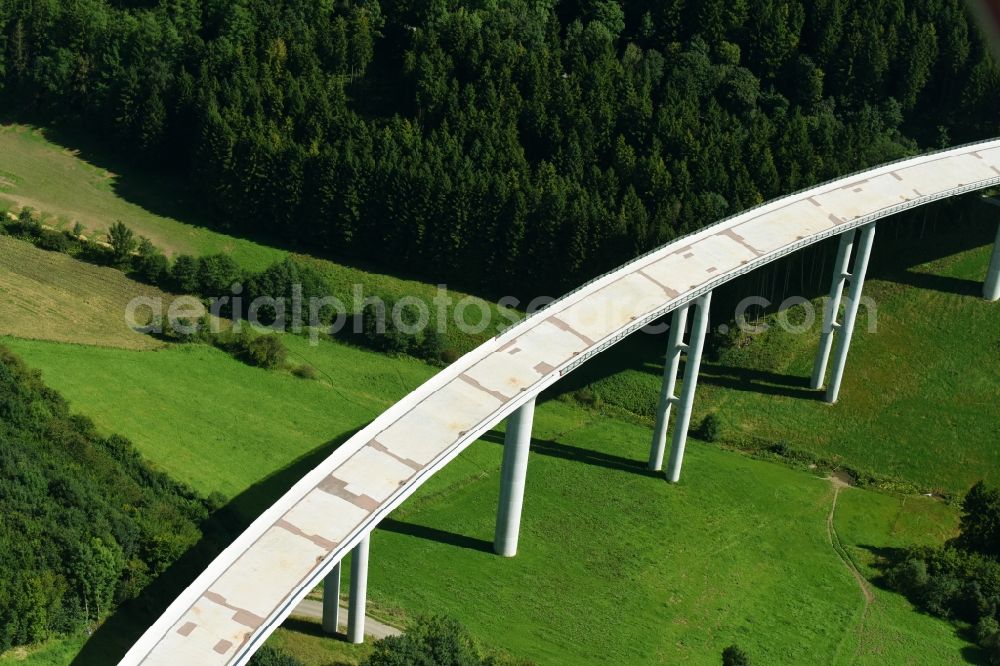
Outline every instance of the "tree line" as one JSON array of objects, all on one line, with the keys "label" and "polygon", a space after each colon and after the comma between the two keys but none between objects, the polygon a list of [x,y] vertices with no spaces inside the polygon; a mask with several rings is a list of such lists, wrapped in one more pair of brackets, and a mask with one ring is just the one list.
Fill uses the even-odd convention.
[{"label": "tree line", "polygon": [[[66,253],[82,261],[118,268],[133,278],[168,292],[201,296],[207,314],[199,318],[180,317],[171,321],[167,315],[154,313],[145,330],[170,342],[202,342],[211,344],[252,365],[270,369],[285,368],[287,351],[280,339],[269,335],[254,335],[242,321],[252,313],[254,323],[284,331],[293,328],[292,297],[307,305],[311,298],[321,299],[335,294],[327,279],[308,264],[289,256],[256,273],[244,270],[228,255],[222,253],[198,257],[182,254],[171,260],[147,238],[137,235],[120,220],[110,226],[106,244],[82,237],[80,226],[63,230],[45,228],[31,209],[24,207],[14,220],[0,220],[0,234],[11,234],[42,249]],[[405,330],[396,327],[395,319],[389,315],[397,305],[392,298],[378,296],[375,303],[366,304],[359,312],[343,314],[353,320],[329,334],[347,342],[388,354],[405,354],[436,364],[449,363],[474,342],[459,337],[450,341],[432,325],[420,329],[412,324],[419,318],[412,305],[402,304],[401,319]],[[318,309],[315,324],[325,331],[335,315],[331,306]],[[213,330],[209,313],[232,320],[235,327]],[[315,378],[316,370],[307,364],[293,367],[292,372],[304,378]],[[257,298],[267,299],[263,307],[251,307]],[[347,298],[342,299],[345,308],[352,306]]]},{"label": "tree line", "polygon": [[996,135],[1000,73],[960,0],[511,0],[505,3],[395,0],[233,0],[10,0],[0,5],[0,105],[79,125],[115,144],[187,175],[213,209],[219,228],[236,234],[266,236],[327,256],[362,260],[487,292],[559,292],[634,255],[750,205],[836,175],[927,148]]},{"label": "tree line", "polygon": [[216,505],[196,495],[193,491],[149,467],[128,441],[118,436],[102,437],[87,418],[71,413],[65,401],[7,349],[0,346],[0,516],[0,627],[0,653],[14,646],[38,642],[52,636],[91,627],[109,615],[119,604],[136,596],[201,538],[201,523]]}]

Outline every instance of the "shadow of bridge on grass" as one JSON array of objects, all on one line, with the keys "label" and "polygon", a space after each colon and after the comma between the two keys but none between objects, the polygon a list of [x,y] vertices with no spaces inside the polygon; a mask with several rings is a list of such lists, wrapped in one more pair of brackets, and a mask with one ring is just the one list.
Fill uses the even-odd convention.
[{"label": "shadow of bridge on grass", "polygon": [[[531,438],[530,451],[541,455],[600,467],[650,477],[662,478],[662,473],[649,470],[645,460],[640,461],[620,456],[582,448],[555,441]],[[481,436],[480,440],[500,445],[504,445],[504,434],[494,429]]]},{"label": "shadow of bridge on grass", "polygon": [[822,400],[825,394],[821,391],[813,390],[810,386],[810,378],[754,369],[723,365],[707,361],[702,365],[698,384],[716,386],[729,389],[752,392],[758,394],[781,396],[804,400]]},{"label": "shadow of bridge on grass", "polygon": [[119,662],[128,650],[181,592],[257,517],[298,481],[358,431],[358,427],[314,449],[285,468],[263,479],[235,497],[224,507],[213,513],[201,526],[203,537],[146,588],[137,599],[122,604],[90,637],[72,661],[72,666],[106,666]]},{"label": "shadow of bridge on grass", "polygon": [[386,518],[380,522],[377,529],[402,535],[409,536],[456,547],[482,552],[493,553],[493,545],[491,541],[427,526],[404,522],[391,518]]}]

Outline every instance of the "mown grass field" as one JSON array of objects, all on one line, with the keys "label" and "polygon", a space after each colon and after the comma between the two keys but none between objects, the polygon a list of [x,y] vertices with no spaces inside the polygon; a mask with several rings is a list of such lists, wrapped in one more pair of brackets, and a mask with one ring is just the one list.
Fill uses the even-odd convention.
[{"label": "mown grass field", "polygon": [[166,307],[173,297],[154,288],[128,280],[120,271],[86,264],[60,253],[43,251],[23,241],[0,235],[0,334],[139,350],[163,347],[162,343],[129,327],[125,318],[126,307],[131,300],[139,296],[162,300]]},{"label": "mown grass field", "polygon": [[[501,647],[543,663],[718,663],[720,650],[734,642],[746,647],[758,664],[831,663],[957,663],[962,643],[947,624],[912,612],[904,599],[879,590],[867,618],[858,586],[829,543],[825,525],[834,492],[829,481],[701,444],[691,446],[681,486],[671,486],[641,470],[649,431],[642,426],[590,414],[556,400],[539,408],[530,463],[521,543],[517,557],[507,561],[490,554],[501,450],[496,440],[479,443],[429,483],[373,540],[372,593],[376,603],[455,614]],[[954,529],[954,511],[927,498],[908,498],[905,504],[878,494],[854,489],[847,491],[857,509],[846,524],[838,519],[842,540],[851,548],[941,537]]]}]

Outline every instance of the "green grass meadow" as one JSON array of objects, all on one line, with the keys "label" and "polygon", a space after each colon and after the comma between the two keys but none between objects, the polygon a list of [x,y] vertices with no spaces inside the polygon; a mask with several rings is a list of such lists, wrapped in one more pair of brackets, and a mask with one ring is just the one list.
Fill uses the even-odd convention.
[{"label": "green grass meadow", "polygon": [[[722,649],[733,642],[744,646],[757,663],[955,663],[963,643],[948,624],[914,613],[903,598],[877,589],[873,610],[864,616],[864,598],[850,573],[829,543],[826,527],[834,490],[827,480],[695,442],[690,446],[681,485],[672,486],[642,470],[650,432],[643,426],[596,415],[584,416],[574,407],[552,400],[538,409],[518,556],[505,561],[489,552],[499,480],[500,445],[495,441],[480,442],[426,485],[373,539],[372,593],[376,603],[453,614],[509,652],[547,663],[718,663]],[[954,511],[933,500],[912,497],[903,510],[880,494],[850,489],[859,507],[840,536],[849,547],[890,544],[883,525],[896,521],[896,539],[908,540],[920,531],[924,515],[933,514],[935,523],[954,527]]]},{"label": "green grass meadow", "polygon": [[[589,411],[564,400],[548,400],[537,411],[520,550],[515,559],[500,559],[490,552],[502,449],[499,431],[471,447],[402,506],[373,538],[370,595],[374,612],[401,620],[430,611],[459,617],[482,641],[541,663],[715,663],[722,648],[736,641],[764,663],[882,663],[887,654],[900,664],[919,654],[923,663],[952,663],[963,644],[950,625],[913,612],[906,601],[882,590],[866,617],[859,587],[828,541],[826,522],[834,493],[828,480],[692,441],[681,484],[673,487],[642,469],[650,438],[647,426]],[[339,434],[350,432],[432,373],[414,361],[394,360],[332,344],[296,350],[333,377],[337,386],[249,368],[210,348],[192,345],[151,352],[131,352],[7,338],[1,341],[42,371],[44,378],[102,426],[130,436],[154,463],[204,492],[238,493]],[[905,500],[851,488],[841,538],[850,552],[951,535],[956,522],[953,508],[920,497]],[[322,641],[294,622],[274,640],[297,645],[315,664],[328,663]]]},{"label": "green grass meadow", "polygon": [[433,374],[433,369],[412,359],[399,359],[388,363],[384,356],[329,342],[312,349],[305,340],[285,335],[293,359],[307,361],[321,372],[318,380],[301,379],[286,372],[272,372],[249,366],[208,345],[174,345],[158,351],[143,352],[0,337],[2,343],[42,372],[44,381],[70,399],[74,408],[90,416],[103,431],[120,433],[133,441],[140,451],[158,467],[204,494],[218,491],[230,498],[314,450],[366,423]]}]

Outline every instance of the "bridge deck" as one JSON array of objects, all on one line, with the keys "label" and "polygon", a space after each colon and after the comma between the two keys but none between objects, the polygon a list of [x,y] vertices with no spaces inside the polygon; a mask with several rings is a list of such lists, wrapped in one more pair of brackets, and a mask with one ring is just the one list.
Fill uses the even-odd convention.
[{"label": "bridge deck", "polygon": [[880,167],[768,203],[685,237],[634,261],[572,293],[458,360],[384,413],[338,449],[261,516],[168,608],[125,657],[126,664],[243,664],[327,571],[426,479],[488,429],[568,371],[631,332],[722,283],[803,246],[906,208],[1000,183],[1000,139]]}]

